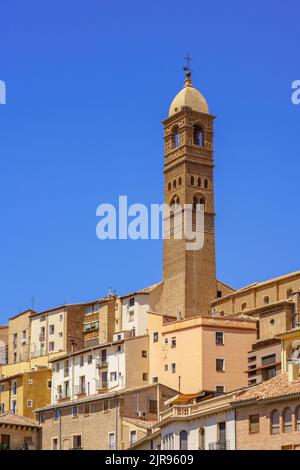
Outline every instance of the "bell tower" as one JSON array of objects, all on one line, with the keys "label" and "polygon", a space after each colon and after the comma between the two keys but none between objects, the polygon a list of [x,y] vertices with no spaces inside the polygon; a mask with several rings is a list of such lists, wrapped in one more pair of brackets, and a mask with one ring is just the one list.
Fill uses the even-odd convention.
[{"label": "bell tower", "polygon": [[214,212],[213,159],[213,125],[214,117],[209,112],[207,102],[201,93],[193,87],[191,79],[191,70],[187,67],[185,83],[183,88],[174,99],[169,110],[169,117],[163,121],[164,129],[164,202],[170,206],[178,202],[182,209],[185,204],[191,204],[195,208],[197,203],[204,205],[204,243],[202,248],[194,251],[186,249],[186,239],[175,239],[171,232],[171,237],[164,240],[163,261],[163,286],[162,307],[164,314],[185,318],[209,314],[210,303],[217,295],[215,256]]}]

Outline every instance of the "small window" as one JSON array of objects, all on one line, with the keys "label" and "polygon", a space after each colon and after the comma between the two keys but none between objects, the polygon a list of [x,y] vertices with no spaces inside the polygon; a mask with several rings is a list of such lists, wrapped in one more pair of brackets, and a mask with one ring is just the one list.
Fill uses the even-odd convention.
[{"label": "small window", "polygon": [[147,351],[146,350],[142,350],[142,356],[143,358],[147,358]]},{"label": "small window", "polygon": [[73,417],[77,417],[79,413],[79,409],[78,406],[73,406],[72,409],[72,415]]},{"label": "small window", "polygon": [[281,433],[280,432],[280,418],[278,410],[273,410],[270,417],[271,429],[271,433],[272,435]]},{"label": "small window", "polygon": [[216,388],[216,392],[219,396],[220,393],[220,395],[224,393],[225,390],[224,385],[217,385]]},{"label": "small window", "polygon": [[216,371],[224,372],[225,368],[224,359],[218,358],[216,360]]},{"label": "small window", "polygon": [[47,388],[50,389],[52,388],[52,381],[49,379],[47,382]]},{"label": "small window", "polygon": [[176,180],[174,180],[173,183],[173,189],[176,189],[177,184],[176,186]]},{"label": "small window", "polygon": [[29,379],[28,382],[29,385],[32,385],[33,384],[33,380],[31,379]]},{"label": "small window", "polygon": [[157,414],[157,401],[155,400],[149,400],[148,405],[149,414]]},{"label": "small window", "polygon": [[171,363],[171,373],[176,373],[176,363]]},{"label": "small window", "polygon": [[115,382],[117,379],[117,372],[111,372],[110,375],[110,381]]},{"label": "small window", "polygon": [[50,341],[48,347],[49,351],[49,352],[53,352],[54,350],[54,342],[52,341],[51,343]]},{"label": "small window", "polygon": [[164,344],[167,345],[168,345],[169,340],[167,339],[169,338],[165,338],[164,340]]},{"label": "small window", "polygon": [[168,191],[171,191],[171,184],[169,181],[168,186]]},{"label": "small window", "polygon": [[159,333],[158,332],[154,332],[153,335],[153,342],[158,342],[159,338]]},{"label": "small window", "polygon": [[259,433],[259,414],[252,414],[254,415],[250,415],[248,419],[249,419],[249,434],[258,433]]},{"label": "small window", "polygon": [[116,433],[112,432],[108,434],[108,446],[109,450],[116,450],[116,445],[115,434]]},{"label": "small window", "polygon": [[137,431],[130,431],[130,445],[132,445],[136,443],[137,441]]},{"label": "small window", "polygon": [[133,297],[129,299],[129,306],[131,307],[135,305],[135,298]]},{"label": "small window", "polygon": [[218,290],[217,293],[217,298],[222,298],[222,291]]},{"label": "small window", "polygon": [[197,186],[200,187],[201,187],[201,178],[198,178],[197,182]]},{"label": "small window", "polygon": [[291,408],[288,407],[284,409],[283,414],[283,431],[284,433],[288,433],[292,431],[292,413]]},{"label": "small window", "polygon": [[45,423],[46,419],[46,414],[45,413],[41,413],[40,416],[40,423]]},{"label": "small window", "polygon": [[148,373],[143,373],[143,381],[148,381]]},{"label": "small window", "polygon": [[59,332],[59,337],[63,337],[63,333],[61,332]]},{"label": "small window", "polygon": [[269,304],[269,296],[265,296],[263,300],[263,301],[265,305]]},{"label": "small window", "polygon": [[156,376],[154,377],[152,377],[152,383],[158,383],[158,377]]},{"label": "small window", "polygon": [[194,145],[201,146],[203,146],[203,129],[199,126],[194,126]]},{"label": "small window", "polygon": [[222,332],[216,332],[215,337],[215,344],[218,345],[224,345],[224,333]]},{"label": "small window", "polygon": [[103,411],[108,411],[109,409],[109,400],[105,399],[104,401],[103,399]]},{"label": "small window", "polygon": [[194,176],[191,176],[191,185],[194,186],[194,181],[195,183],[194,179]]},{"label": "small window", "polygon": [[88,355],[87,360],[88,364],[92,364],[93,356],[92,355]]},{"label": "small window", "polygon": [[54,334],[55,329],[54,324],[50,324],[52,325],[49,325],[49,335],[50,335]]},{"label": "small window", "polygon": [[188,435],[186,430],[183,430],[181,431],[180,432],[179,438],[180,442],[180,450],[188,450],[187,441]]},{"label": "small window", "polygon": [[169,364],[164,364],[164,371],[167,372],[169,368],[168,365]]},{"label": "small window", "polygon": [[84,357],[82,354],[80,357],[80,367],[83,367],[84,365]]},{"label": "small window", "polygon": [[180,176],[178,182],[179,186],[183,185],[182,184],[182,179]]},{"label": "small window", "polygon": [[63,316],[61,313],[59,316],[59,321],[62,321],[63,320]]},{"label": "small window", "polygon": [[204,184],[204,188],[207,189],[208,189],[208,184],[209,186],[208,182],[207,178],[206,180],[205,178]]},{"label": "small window", "polygon": [[30,399],[28,399],[27,402],[27,406],[28,408],[32,408],[33,404],[33,401]]},{"label": "small window", "polygon": [[171,347],[174,348],[176,347],[176,337],[172,337],[171,340]]},{"label": "small window", "polygon": [[293,289],[288,289],[286,294],[287,298],[287,299],[291,298],[293,293]]},{"label": "small window", "polygon": [[54,410],[53,415],[53,417],[54,421],[58,421],[60,417],[60,411],[61,410],[58,409]]},{"label": "small window", "polygon": [[89,415],[90,413],[90,404],[86,403],[85,405],[84,403],[84,413],[85,415]]},{"label": "small window", "polygon": [[58,438],[52,438],[52,450],[58,450]]},{"label": "small window", "polygon": [[5,413],[5,403],[1,402],[3,403],[0,403],[0,415]]},{"label": "small window", "polygon": [[74,435],[73,438],[73,449],[80,449],[82,446],[82,440],[81,435]]},{"label": "small window", "polygon": [[242,311],[246,309],[247,307],[247,303],[242,303],[241,307]]}]

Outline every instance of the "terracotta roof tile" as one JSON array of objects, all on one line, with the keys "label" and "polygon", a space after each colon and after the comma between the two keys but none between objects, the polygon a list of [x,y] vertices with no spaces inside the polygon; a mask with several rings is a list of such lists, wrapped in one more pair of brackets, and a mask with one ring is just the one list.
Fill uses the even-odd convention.
[{"label": "terracotta roof tile", "polygon": [[235,404],[255,400],[260,401],[264,401],[269,400],[296,395],[300,394],[300,377],[292,382],[288,382],[288,375],[286,372],[280,374],[273,378],[260,384],[250,388],[241,393],[232,403]]},{"label": "terracotta roof tile", "polygon": [[157,420],[147,420],[136,418],[126,417],[122,418],[127,422],[135,425],[144,429],[150,429],[157,424]]},{"label": "terracotta roof tile", "polygon": [[13,425],[24,426],[40,428],[39,424],[35,421],[29,418],[22,416],[17,415],[10,412],[8,412],[0,415],[0,425],[4,424],[5,425]]}]

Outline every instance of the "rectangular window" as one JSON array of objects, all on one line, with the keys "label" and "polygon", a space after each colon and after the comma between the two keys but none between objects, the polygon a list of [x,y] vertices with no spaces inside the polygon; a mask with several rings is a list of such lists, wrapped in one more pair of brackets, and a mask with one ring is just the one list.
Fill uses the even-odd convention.
[{"label": "rectangular window", "polygon": [[84,365],[84,357],[82,354],[80,357],[80,367],[83,367]]},{"label": "rectangular window", "polygon": [[130,431],[130,445],[132,445],[136,443],[137,441],[137,431]]},{"label": "rectangular window", "polygon": [[129,299],[129,305],[130,307],[134,306],[135,302],[135,298],[133,297]]},{"label": "rectangular window", "polygon": [[169,368],[168,365],[169,364],[164,364],[164,371],[167,372]]},{"label": "rectangular window", "polygon": [[110,379],[113,383],[114,382],[117,380],[117,372],[111,372],[110,375]]},{"label": "rectangular window", "polygon": [[165,338],[164,340],[164,344],[167,345],[168,345],[168,341],[169,343],[168,338]]},{"label": "rectangular window", "polygon": [[176,373],[176,363],[171,363],[171,373]]},{"label": "rectangular window", "polygon": [[249,434],[258,433],[259,433],[259,414],[254,414],[249,416]]},{"label": "rectangular window", "polygon": [[90,413],[90,405],[88,404],[84,404],[84,413],[85,415],[89,415]]},{"label": "rectangular window", "polygon": [[53,352],[54,350],[54,342],[52,341],[50,342],[49,343],[48,348],[49,352]]},{"label": "rectangular window", "polygon": [[88,355],[88,356],[87,360],[88,364],[92,364],[93,355],[92,357],[92,355]]},{"label": "rectangular window", "polygon": [[158,377],[156,376],[154,377],[152,377],[152,383],[158,383]]},{"label": "rectangular window", "polygon": [[224,345],[224,333],[222,332],[216,332],[215,337],[215,344],[218,345]]},{"label": "rectangular window", "polygon": [[28,379],[28,384],[31,385],[33,384],[33,380],[32,379]]},{"label": "rectangular window", "polygon": [[174,348],[176,347],[176,337],[172,337],[171,340],[171,347]]},{"label": "rectangular window", "polygon": [[53,415],[53,419],[55,422],[59,420],[60,416],[60,411],[61,410],[57,409],[55,411],[54,409]]},{"label": "rectangular window", "polygon": [[58,450],[58,438],[52,438],[52,450]]},{"label": "rectangular window", "polygon": [[33,401],[29,399],[27,401],[27,406],[28,408],[32,408],[33,404]]},{"label": "rectangular window", "polygon": [[148,373],[143,373],[143,381],[148,381]]},{"label": "rectangular window", "polygon": [[73,417],[77,417],[79,413],[79,409],[78,406],[73,406],[72,409],[72,415]]},{"label": "rectangular window", "polygon": [[224,359],[218,358],[216,360],[216,371],[223,372],[225,371],[225,363]]},{"label": "rectangular window", "polygon": [[142,351],[142,356],[143,358],[147,358],[147,351],[145,350]]},{"label": "rectangular window", "polygon": [[0,384],[0,393],[5,391],[5,384]]},{"label": "rectangular window", "polygon": [[52,325],[49,325],[49,335],[50,335],[54,334],[55,329],[54,324],[50,324]]},{"label": "rectangular window", "polygon": [[103,400],[103,411],[108,411],[109,409],[109,400],[105,399],[107,400]]},{"label": "rectangular window", "polygon": [[26,341],[26,330],[23,330],[22,335],[22,344],[24,345]]},{"label": "rectangular window", "polygon": [[13,334],[13,347],[16,348],[17,348],[17,333]]},{"label": "rectangular window", "polygon": [[0,414],[4,414],[5,412],[5,403],[0,403]]},{"label": "rectangular window", "polygon": [[128,314],[129,312],[128,322],[134,322],[134,311],[129,311]]},{"label": "rectangular window", "polygon": [[115,437],[115,433],[113,432],[111,433],[109,433],[108,438],[108,446],[109,450],[116,450]]},{"label": "rectangular window", "polygon": [[46,414],[45,413],[41,413],[40,416],[40,423],[45,423],[46,419]]},{"label": "rectangular window", "polygon": [[217,385],[216,388],[216,393],[219,394],[223,394],[225,390],[224,386],[222,385]]},{"label": "rectangular window", "polygon": [[17,381],[15,380],[14,379],[11,383],[11,393],[14,397],[17,393]]},{"label": "rectangular window", "polygon": [[17,353],[15,352],[13,356],[14,360],[13,358],[15,364],[16,362],[17,364]]},{"label": "rectangular window", "polygon": [[73,449],[80,449],[82,446],[82,442],[81,435],[74,435],[73,438]]},{"label": "rectangular window", "polygon": [[17,414],[17,399],[16,401],[15,399],[11,401],[11,411],[13,414]]},{"label": "rectangular window", "polygon": [[261,365],[264,366],[270,365],[275,363],[276,361],[276,356],[277,355],[273,354],[271,355],[270,355],[262,357],[261,361]]},{"label": "rectangular window", "polygon": [[158,342],[159,337],[159,333],[158,332],[154,332],[153,335],[153,342]]},{"label": "rectangular window", "polygon": [[155,400],[149,400],[148,405],[149,414],[156,414],[157,412],[157,401]]},{"label": "rectangular window", "polygon": [[251,362],[256,361],[256,356],[252,356],[248,357],[248,362]]},{"label": "rectangular window", "polygon": [[52,381],[49,379],[47,382],[47,388],[50,389],[52,388]]}]

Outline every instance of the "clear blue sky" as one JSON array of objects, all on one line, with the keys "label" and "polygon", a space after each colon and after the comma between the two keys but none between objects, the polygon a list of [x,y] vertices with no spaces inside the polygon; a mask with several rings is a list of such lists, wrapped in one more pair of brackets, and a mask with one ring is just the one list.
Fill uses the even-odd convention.
[{"label": "clear blue sky", "polygon": [[116,202],[119,194],[128,194],[129,202],[158,203],[163,199],[163,131],[161,122],[167,115],[169,104],[183,84],[182,60],[188,47],[192,53],[193,82],[206,96],[211,112],[217,116],[215,123],[215,183],[217,268],[219,278],[236,287],[299,269],[299,238],[300,106],[291,105],[291,82],[300,78],[299,64],[300,8],[298,0],[240,1],[168,1],[107,0],[71,1],[9,0],[0,6],[0,79],[7,83],[7,106],[0,106],[0,152],[1,158],[0,189],[0,321],[31,306],[31,297],[35,297],[34,307],[39,311],[65,302],[79,302],[105,295],[110,285],[120,293],[144,287],[161,279],[162,245],[161,241],[99,241],[95,234],[97,205],[103,202]]}]

